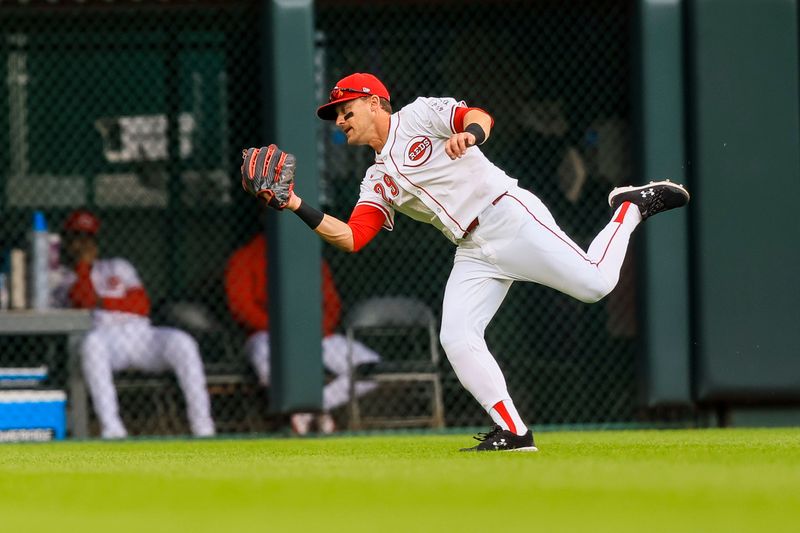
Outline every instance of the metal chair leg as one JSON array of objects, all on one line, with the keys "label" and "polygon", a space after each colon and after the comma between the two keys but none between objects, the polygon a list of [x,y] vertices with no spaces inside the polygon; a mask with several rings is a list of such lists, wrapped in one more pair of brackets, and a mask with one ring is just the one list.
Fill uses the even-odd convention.
[{"label": "metal chair leg", "polygon": [[433,428],[444,428],[444,409],[442,395],[442,387],[439,379],[438,378],[433,381],[433,396],[432,400],[433,406]]}]

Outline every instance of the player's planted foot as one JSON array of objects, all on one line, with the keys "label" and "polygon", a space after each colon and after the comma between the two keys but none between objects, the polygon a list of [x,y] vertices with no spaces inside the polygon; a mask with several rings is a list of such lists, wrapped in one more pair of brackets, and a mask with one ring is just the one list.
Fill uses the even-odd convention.
[{"label": "player's planted foot", "polygon": [[504,451],[535,452],[539,449],[535,446],[532,432],[529,430],[523,435],[518,435],[508,430],[504,430],[500,425],[494,425],[492,429],[486,433],[479,433],[474,439],[480,441],[480,444],[469,448],[462,448],[460,451],[478,452],[483,451]]},{"label": "player's planted foot", "polygon": [[640,186],[619,187],[610,192],[608,199],[609,204],[615,212],[622,203],[628,201],[638,206],[643,220],[655,214],[686,205],[690,198],[689,193],[682,185],[665,180],[665,181],[650,182],[648,185]]}]

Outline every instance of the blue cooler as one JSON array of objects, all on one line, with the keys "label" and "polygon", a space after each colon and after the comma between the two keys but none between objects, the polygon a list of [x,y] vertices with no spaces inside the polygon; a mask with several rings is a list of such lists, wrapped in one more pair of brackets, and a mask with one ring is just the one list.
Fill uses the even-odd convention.
[{"label": "blue cooler", "polygon": [[53,390],[31,390],[18,389],[14,390],[0,390],[0,442],[61,440],[65,438],[66,432],[66,395],[63,391]]}]

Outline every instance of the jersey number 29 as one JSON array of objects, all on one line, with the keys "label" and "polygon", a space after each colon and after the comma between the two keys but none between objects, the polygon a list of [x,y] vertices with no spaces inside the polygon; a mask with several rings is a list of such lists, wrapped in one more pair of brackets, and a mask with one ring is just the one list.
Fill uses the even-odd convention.
[{"label": "jersey number 29", "polygon": [[373,188],[375,192],[379,193],[387,204],[393,204],[393,201],[387,196],[386,191],[384,184],[389,188],[389,192],[392,197],[396,197],[399,193],[399,188],[390,176],[384,173],[383,178],[383,183],[376,183]]}]

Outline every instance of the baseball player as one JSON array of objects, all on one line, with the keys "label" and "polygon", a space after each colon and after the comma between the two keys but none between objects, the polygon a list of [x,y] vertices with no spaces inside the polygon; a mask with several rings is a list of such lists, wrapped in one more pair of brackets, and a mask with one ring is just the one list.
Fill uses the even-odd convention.
[{"label": "baseball player", "polygon": [[[227,263],[225,273],[225,288],[229,310],[234,318],[248,333],[245,350],[262,386],[269,386],[270,380],[269,324],[267,282],[267,244],[263,234],[259,234],[233,253]],[[322,261],[323,323],[322,356],[324,368],[333,376],[323,389],[323,412],[317,416],[310,413],[294,413],[290,419],[293,432],[299,435],[307,435],[314,425],[319,432],[329,434],[335,431],[335,421],[329,412],[347,403],[350,396],[350,366],[348,360],[348,345],[345,337],[335,332],[340,320],[341,303],[328,263]],[[352,362],[354,366],[374,364],[381,360],[378,354],[357,340],[353,345]],[[376,388],[376,383],[369,381],[361,380],[355,383],[354,394],[361,396]]]},{"label": "baseball player", "polygon": [[119,415],[118,400],[113,380],[113,373],[128,368],[149,372],[174,371],[185,398],[189,423],[193,434],[199,437],[214,436],[215,428],[210,413],[210,405],[202,361],[196,341],[186,332],[173,328],[152,326],[149,319],[150,301],[136,270],[130,262],[122,258],[99,259],[96,236],[100,228],[100,220],[88,210],[80,209],[71,213],[64,223],[64,250],[72,268],[62,267],[62,282],[54,291],[54,301],[64,307],[88,308],[93,310],[93,327],[81,341],[80,350],[82,370],[101,426],[101,437],[109,439],[127,437],[127,432]]},{"label": "baseball player", "polygon": [[532,434],[518,412],[508,392],[504,376],[484,341],[484,331],[515,281],[527,281],[546,285],[587,303],[597,302],[615,288],[631,234],[644,218],[687,204],[690,194],[680,185],[667,181],[614,189],[608,199],[614,215],[585,252],[561,230],[542,201],[486,158],[479,148],[491,135],[493,119],[487,112],[451,98],[419,98],[393,114],[388,89],[372,74],[355,73],[340,80],[330,93],[329,101],[316,110],[320,119],[334,121],[347,138],[348,145],[369,145],[375,152],[375,163],[368,168],[361,183],[359,199],[347,223],[317,210],[293,193],[294,157],[274,147],[249,149],[243,155],[243,187],[273,208],[292,210],[324,240],[345,251],[358,252],[383,228],[391,231],[398,211],[419,221],[432,224],[456,245],[454,263],[444,294],[440,341],[460,381],[494,420],[492,429],[475,437],[480,443],[463,451],[537,451]]}]

